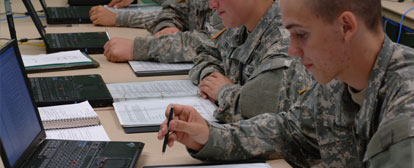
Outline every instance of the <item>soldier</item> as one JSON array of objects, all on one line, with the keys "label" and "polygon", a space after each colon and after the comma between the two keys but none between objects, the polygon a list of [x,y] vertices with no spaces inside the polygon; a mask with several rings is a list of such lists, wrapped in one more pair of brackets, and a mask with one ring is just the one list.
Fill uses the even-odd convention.
[{"label": "soldier", "polygon": [[[311,80],[304,68],[299,61],[292,60],[287,54],[289,39],[287,30],[282,27],[278,1],[275,4],[273,0],[261,0],[259,1],[247,1],[252,4],[245,2],[221,3],[219,4],[214,1],[210,1],[210,7],[214,8],[219,13],[224,25],[237,28],[230,28],[224,32],[218,42],[218,47],[201,46],[197,51],[197,56],[194,60],[195,65],[191,70],[189,74],[193,83],[199,86],[203,97],[218,103],[219,108],[214,113],[215,117],[223,122],[230,123],[246,118],[250,118],[262,113],[282,111],[286,111],[292,102],[296,101],[300,91],[310,86]],[[225,12],[219,10],[229,10]]]},{"label": "soldier", "polygon": [[[138,11],[140,10],[134,11],[122,11],[122,10],[114,12],[108,9],[101,5],[97,6],[93,6],[89,12],[90,18],[94,25],[109,26],[131,27],[138,28],[145,28],[146,25],[150,25],[152,22],[161,11],[157,10],[146,12]],[[129,6],[134,0],[123,0],[119,1],[117,0],[113,0],[107,5],[110,7],[119,8]],[[162,4],[165,0],[157,0],[156,3]]]},{"label": "soldier", "polygon": [[[104,54],[110,62],[123,62],[133,60],[147,60],[163,62],[191,62],[196,53],[195,52],[195,48],[202,43],[209,46],[214,46],[215,44],[214,39],[210,39],[213,35],[218,34],[224,27],[217,15],[214,14],[214,11],[208,8],[208,0],[190,0],[186,1],[168,0],[163,5],[163,10],[152,23],[152,24],[147,27],[149,31],[159,37],[150,36],[144,37],[139,36],[132,40],[120,38],[112,38],[104,47]],[[161,36],[158,35],[171,33],[169,35]]]},{"label": "soldier", "polygon": [[[323,167],[412,167],[414,150],[414,49],[392,42],[384,33],[381,26],[381,0],[280,0],[283,23],[291,35],[289,54],[301,57],[303,65],[311,72],[318,82],[311,86],[288,112],[268,113],[232,124],[207,123],[193,108],[188,106],[174,105],[174,118],[169,125],[169,129],[174,132],[169,136],[169,146],[173,146],[174,140],[185,144],[192,156],[204,160],[243,160],[256,158],[270,159],[282,156],[294,167],[310,167],[318,164]],[[161,126],[158,139],[162,139],[167,132],[166,120]],[[168,116],[169,108],[165,114]]]}]

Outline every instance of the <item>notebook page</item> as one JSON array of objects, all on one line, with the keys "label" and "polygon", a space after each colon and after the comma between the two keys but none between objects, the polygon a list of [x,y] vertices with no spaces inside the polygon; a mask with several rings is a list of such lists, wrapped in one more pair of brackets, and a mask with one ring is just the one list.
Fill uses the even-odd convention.
[{"label": "notebook page", "polygon": [[50,54],[30,55],[22,55],[22,57],[25,67],[36,66],[42,65],[59,64],[75,63],[82,62],[91,62],[93,61],[88,58],[84,55],[84,54],[79,51],[81,50],[74,50],[76,51],[71,51],[59,52]]},{"label": "notebook page", "polygon": [[46,130],[46,135],[47,139],[54,139],[71,140],[75,140],[96,141],[110,141],[110,140],[102,125],[97,126],[83,127],[78,128],[64,129]]},{"label": "notebook page", "polygon": [[165,114],[166,109],[169,104],[180,104],[193,106],[206,120],[211,121],[216,121],[213,115],[214,112],[217,107],[214,103],[200,97],[181,97],[179,98],[151,99],[137,100],[131,100],[119,102],[114,103],[113,105],[116,113],[121,125],[125,127],[144,126],[150,126],[159,125],[166,119]]},{"label": "notebook page", "polygon": [[[198,168],[202,167],[209,168],[271,168],[271,166],[269,164],[265,163],[243,163],[241,164],[231,164],[213,165],[206,165],[188,166],[178,166],[176,167],[172,166],[168,166],[168,168]],[[151,166],[151,168],[167,168],[167,166]]]},{"label": "notebook page", "polygon": [[68,119],[89,118],[98,118],[98,117],[97,113],[93,110],[92,106],[90,105],[88,101],[86,101],[81,103],[75,104],[61,105],[57,106],[41,107],[38,108],[41,119],[43,121],[63,120]]},{"label": "notebook page", "polygon": [[114,100],[117,101],[128,99],[151,98],[175,97],[191,96],[195,96],[199,95],[199,91],[198,87],[193,84],[190,80],[166,80],[164,81],[138,82],[124,83],[117,83],[107,84],[108,89],[110,92]]},{"label": "notebook page", "polygon": [[142,71],[143,72],[159,71],[163,71],[184,70],[188,70],[192,68],[193,66],[193,64],[187,63],[172,64],[166,63],[162,63],[146,61],[129,61],[129,63],[132,68],[134,72],[138,72]]}]

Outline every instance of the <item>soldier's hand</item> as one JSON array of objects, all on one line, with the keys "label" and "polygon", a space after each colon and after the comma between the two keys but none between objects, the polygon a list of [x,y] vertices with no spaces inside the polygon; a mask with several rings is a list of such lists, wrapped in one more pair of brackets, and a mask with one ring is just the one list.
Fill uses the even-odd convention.
[{"label": "soldier's hand", "polygon": [[104,54],[106,57],[108,61],[115,62],[125,62],[133,60],[133,47],[134,41],[132,40],[121,38],[113,38],[107,42],[104,46]]},{"label": "soldier's hand", "polygon": [[111,26],[115,26],[116,24],[116,18],[117,14],[104,7],[100,5],[100,6],[93,6],[89,12],[90,18],[92,22],[94,25]]},{"label": "soldier's hand", "polygon": [[109,7],[120,8],[129,6],[133,1],[134,0],[112,0],[108,5]]},{"label": "soldier's hand", "polygon": [[201,92],[203,97],[206,95],[207,95],[210,100],[214,100],[216,102],[218,101],[217,96],[217,95],[219,91],[224,85],[229,84],[234,84],[230,79],[218,72],[213,72],[208,76],[204,78],[198,86]]},{"label": "soldier's hand", "polygon": [[154,37],[158,37],[162,35],[170,34],[174,34],[180,31],[178,28],[174,27],[167,27],[169,28],[165,28],[154,34]]},{"label": "soldier's hand", "polygon": [[[193,107],[189,106],[174,104],[173,115],[174,115],[173,119],[169,122],[170,134],[168,138],[168,146],[172,147],[174,145],[174,141],[177,141],[183,144],[188,148],[193,150],[198,151],[205,145],[209,137],[209,127],[207,123],[197,111]],[[161,125],[160,130],[158,133],[158,139],[161,141],[168,132],[167,121],[166,119]],[[168,118],[171,106],[170,104],[167,108],[165,115],[168,120]]]}]

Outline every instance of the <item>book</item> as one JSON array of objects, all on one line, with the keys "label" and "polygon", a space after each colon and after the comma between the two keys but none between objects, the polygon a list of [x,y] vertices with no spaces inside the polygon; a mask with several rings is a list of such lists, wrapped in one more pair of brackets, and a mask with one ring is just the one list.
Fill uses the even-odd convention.
[{"label": "book", "polygon": [[184,75],[188,74],[189,71],[194,65],[190,63],[162,63],[147,61],[129,61],[129,64],[134,72],[135,72],[136,76],[140,77],[149,76],[155,76],[174,75]]},{"label": "book", "polygon": [[85,53],[78,50],[72,51],[67,51],[49,54],[29,55],[22,55],[22,57],[25,67],[27,73],[45,72],[52,71],[57,71],[75,69],[94,68],[99,67],[99,63],[93,59]]},{"label": "book", "polygon": [[124,129],[126,133],[145,132],[149,132],[158,131],[160,125],[165,119],[165,110],[169,104],[180,104],[193,106],[207,121],[216,121],[213,114],[217,106],[209,100],[201,98],[199,89],[188,80],[167,80],[165,81],[137,82],[129,83],[117,83],[107,84],[108,89],[114,99],[113,105],[118,119],[121,125]]},{"label": "book", "polygon": [[51,129],[74,128],[91,126],[100,125],[100,121],[98,116],[91,106],[88,101],[86,101],[81,103],[75,104],[64,105],[44,107],[38,107],[39,112],[43,125],[46,130]]}]

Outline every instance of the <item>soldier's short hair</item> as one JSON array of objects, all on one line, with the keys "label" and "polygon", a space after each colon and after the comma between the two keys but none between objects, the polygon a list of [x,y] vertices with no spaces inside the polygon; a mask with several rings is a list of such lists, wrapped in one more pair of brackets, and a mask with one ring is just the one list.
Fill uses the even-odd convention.
[{"label": "soldier's short hair", "polygon": [[349,11],[353,13],[362,19],[363,19],[368,29],[374,31],[378,30],[378,26],[380,26],[381,22],[381,0],[305,0],[309,4],[311,10],[318,15],[323,19],[329,23],[333,23],[334,19],[339,16],[342,12]]}]

